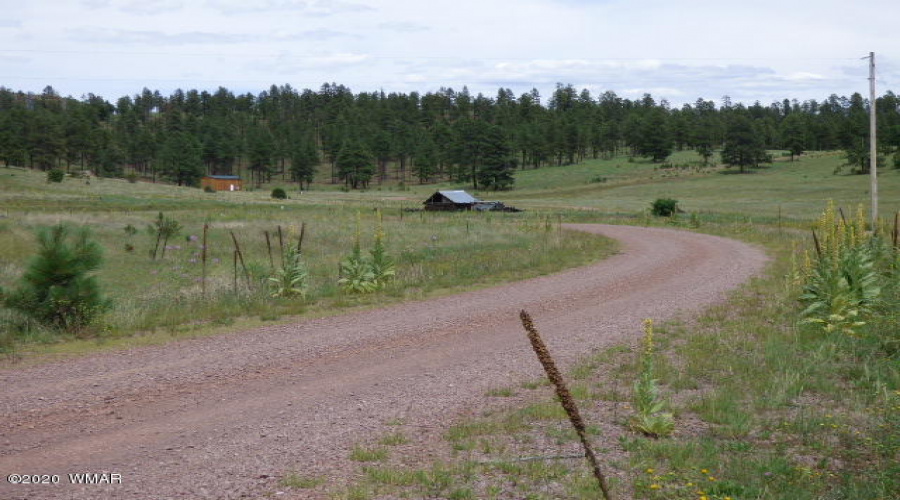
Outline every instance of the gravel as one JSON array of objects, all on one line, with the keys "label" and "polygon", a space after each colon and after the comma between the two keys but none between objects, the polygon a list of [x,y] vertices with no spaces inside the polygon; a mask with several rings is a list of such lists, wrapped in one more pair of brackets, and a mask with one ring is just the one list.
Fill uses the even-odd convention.
[{"label": "gravel", "polygon": [[[335,479],[345,477],[353,445],[391,429],[390,422],[401,419],[406,427],[437,437],[455,417],[485,402],[485,391],[541,375],[517,316],[521,308],[529,311],[558,363],[564,367],[591,351],[640,338],[643,318],[662,320],[696,312],[717,301],[761,269],[767,259],[761,250],[734,240],[668,229],[601,225],[567,225],[571,229],[603,234],[621,241],[620,253],[596,264],[548,276],[445,297],[212,337],[175,341],[166,345],[98,353],[67,361],[0,369],[0,469],[4,474],[59,475],[59,484],[12,485],[2,478],[0,497],[18,499],[175,498],[256,498],[274,490],[286,470]],[[71,485],[68,473],[120,473],[121,484]]]}]

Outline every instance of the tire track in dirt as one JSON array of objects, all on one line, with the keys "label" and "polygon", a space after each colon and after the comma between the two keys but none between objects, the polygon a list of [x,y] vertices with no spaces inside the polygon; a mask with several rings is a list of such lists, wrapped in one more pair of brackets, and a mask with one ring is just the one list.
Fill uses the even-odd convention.
[{"label": "tire track in dirt", "polygon": [[620,241],[621,252],[597,264],[529,280],[451,296],[238,333],[115,352],[100,353],[62,363],[0,371],[0,473],[61,474],[88,472],[121,473],[122,484],[94,486],[54,485],[12,486],[0,477],[0,498],[234,498],[258,496],[286,470],[333,475],[347,464],[351,445],[364,437],[389,430],[386,422],[398,418],[424,432],[437,432],[468,407],[482,400],[486,390],[540,374],[518,322],[518,310],[528,308],[557,359],[565,365],[588,351],[639,338],[642,318],[668,319],[679,313],[692,313],[716,301],[761,269],[767,257],[757,248],[729,239],[668,229],[601,225],[566,225],[571,229],[607,235]]}]

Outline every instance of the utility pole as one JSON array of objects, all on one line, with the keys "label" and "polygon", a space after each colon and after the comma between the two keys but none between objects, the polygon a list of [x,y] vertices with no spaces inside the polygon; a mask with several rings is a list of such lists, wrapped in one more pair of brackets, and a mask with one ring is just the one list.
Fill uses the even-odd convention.
[{"label": "utility pole", "polygon": [[870,143],[869,147],[870,161],[871,196],[872,228],[873,234],[877,232],[878,226],[878,197],[877,174],[877,159],[876,118],[875,71],[875,57],[874,52],[870,52],[868,58],[870,62],[870,74],[869,78],[870,86]]}]

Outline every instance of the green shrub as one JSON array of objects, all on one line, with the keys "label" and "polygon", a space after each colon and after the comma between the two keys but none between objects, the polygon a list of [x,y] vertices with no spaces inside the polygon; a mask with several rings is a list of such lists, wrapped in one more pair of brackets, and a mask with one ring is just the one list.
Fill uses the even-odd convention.
[{"label": "green shrub", "polygon": [[102,312],[109,307],[109,301],[102,296],[97,279],[89,274],[98,269],[102,261],[101,249],[91,238],[87,228],[83,228],[72,234],[68,226],[60,224],[48,229],[40,230],[37,235],[39,242],[39,251],[29,264],[18,289],[9,294],[5,300],[6,305],[44,324],[67,331],[76,331],[89,324]]},{"label": "green shrub", "polygon": [[60,183],[64,180],[65,174],[66,173],[59,169],[52,169],[47,172],[47,183],[51,182]]},{"label": "green shrub", "polygon": [[271,197],[274,199],[285,199],[287,198],[287,194],[284,189],[279,187],[280,188],[274,188],[271,193]]},{"label": "green shrub", "polygon": [[138,180],[138,176],[136,173],[132,172],[125,176],[125,179],[130,183],[136,183]]},{"label": "green shrub", "polygon": [[674,215],[678,210],[677,204],[679,204],[677,200],[666,198],[660,198],[651,203],[651,212],[654,216],[667,217]]}]

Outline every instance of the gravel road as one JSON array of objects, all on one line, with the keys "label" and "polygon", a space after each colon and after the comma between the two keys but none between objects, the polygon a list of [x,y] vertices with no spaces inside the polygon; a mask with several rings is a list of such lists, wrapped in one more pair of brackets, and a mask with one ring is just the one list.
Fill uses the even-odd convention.
[{"label": "gravel road", "polygon": [[[395,418],[422,429],[437,429],[485,397],[485,391],[541,374],[519,323],[518,310],[528,309],[558,362],[564,366],[592,350],[640,338],[642,319],[664,320],[681,313],[691,313],[719,300],[762,268],[767,257],[759,249],[728,239],[667,229],[600,225],[567,225],[571,229],[601,234],[620,240],[621,252],[597,264],[530,280],[434,299],[220,336],[174,342],[166,345],[100,353],[58,363],[0,370],[0,498],[19,499],[132,499],[255,498],[272,489],[286,469],[328,476],[344,467],[353,443],[391,429],[385,424]],[[59,474],[59,485],[10,485],[8,474]],[[111,485],[69,485],[71,473],[110,473]]]}]

